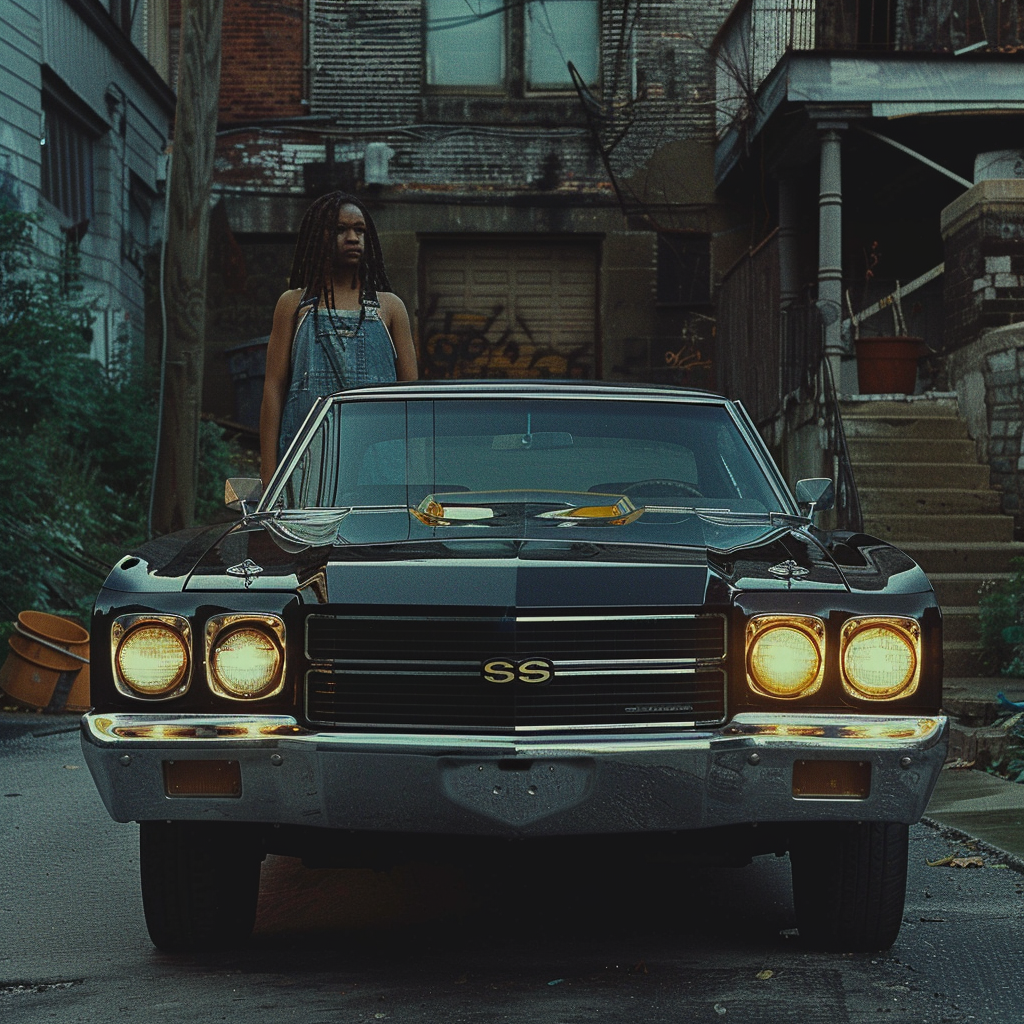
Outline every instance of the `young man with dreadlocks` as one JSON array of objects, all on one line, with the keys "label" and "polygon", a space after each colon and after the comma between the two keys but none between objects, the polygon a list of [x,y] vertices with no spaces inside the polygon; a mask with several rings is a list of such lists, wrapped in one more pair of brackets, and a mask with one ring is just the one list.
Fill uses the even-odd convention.
[{"label": "young man with dreadlocks", "polygon": [[417,366],[408,313],[402,300],[391,292],[376,228],[368,211],[356,197],[335,191],[315,201],[301,222],[288,289],[277,302],[267,351],[266,372],[260,419],[261,475],[265,485],[317,397],[360,385],[417,378]]}]

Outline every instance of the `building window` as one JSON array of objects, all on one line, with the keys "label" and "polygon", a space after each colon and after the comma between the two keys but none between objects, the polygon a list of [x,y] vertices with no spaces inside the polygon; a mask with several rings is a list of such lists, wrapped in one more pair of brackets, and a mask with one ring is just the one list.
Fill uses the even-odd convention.
[{"label": "building window", "polygon": [[43,121],[41,186],[43,196],[66,216],[73,225],[85,225],[92,219],[94,186],[93,161],[93,135],[63,107],[44,93],[43,100]]},{"label": "building window", "polygon": [[566,65],[571,61],[588,87],[599,82],[599,0],[426,0],[427,85],[440,90],[498,92],[519,96],[529,93],[571,91],[574,85]]},{"label": "building window", "polygon": [[710,237],[706,234],[678,231],[667,231],[658,233],[657,248],[657,303],[662,306],[684,307],[706,305],[711,302],[710,279]]}]

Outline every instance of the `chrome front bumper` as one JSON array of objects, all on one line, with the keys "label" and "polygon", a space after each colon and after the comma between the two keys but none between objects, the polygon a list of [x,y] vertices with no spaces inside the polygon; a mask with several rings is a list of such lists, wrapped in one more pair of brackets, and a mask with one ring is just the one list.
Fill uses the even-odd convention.
[{"label": "chrome front bumper", "polygon": [[[372,831],[509,836],[571,835],[695,829],[735,824],[829,820],[871,820],[912,823],[922,816],[946,754],[949,721],[944,717],[897,717],[739,714],[723,728],[701,732],[635,735],[478,736],[326,733],[304,729],[290,716],[92,714],[82,717],[82,738],[85,757],[107,810],[116,821],[194,819],[273,823]],[[871,765],[870,793],[864,798],[804,798],[793,795],[793,767],[797,760],[864,761]],[[167,796],[165,761],[238,761],[242,789],[236,797]]]}]

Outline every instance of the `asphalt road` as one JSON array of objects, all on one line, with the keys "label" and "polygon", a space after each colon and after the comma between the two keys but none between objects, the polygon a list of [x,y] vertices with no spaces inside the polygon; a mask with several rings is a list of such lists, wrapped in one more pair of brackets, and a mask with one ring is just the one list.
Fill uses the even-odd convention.
[{"label": "asphalt road", "polygon": [[794,932],[787,860],[763,857],[747,868],[609,870],[597,860],[555,877],[506,868],[485,891],[454,868],[414,866],[386,873],[306,869],[283,857],[265,864],[256,937],[246,951],[193,958],[161,955],[148,943],[138,890],[136,826],[110,822],[96,794],[74,730],[74,721],[36,719],[30,731],[0,721],[0,857],[4,886],[0,904],[0,1017],[5,1023],[133,1021],[203,1024],[216,1021],[333,1022],[580,1024],[593,1021],[668,1024],[697,1021],[769,1024],[901,1021],[923,1024],[972,1021],[1018,1023],[1024,1016],[1024,878],[983,850],[984,868],[928,867],[950,854],[978,855],[961,837],[921,824],[912,829],[911,874],[904,926],[897,944],[885,956],[837,955],[809,952]]}]

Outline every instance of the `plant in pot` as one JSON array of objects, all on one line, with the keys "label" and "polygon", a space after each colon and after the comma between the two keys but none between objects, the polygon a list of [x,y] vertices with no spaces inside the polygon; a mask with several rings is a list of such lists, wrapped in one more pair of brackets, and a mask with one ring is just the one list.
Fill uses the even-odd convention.
[{"label": "plant in pot", "polygon": [[928,351],[923,339],[908,334],[901,304],[901,285],[897,280],[895,292],[879,305],[890,304],[893,313],[894,331],[892,335],[861,336],[858,317],[854,314],[848,292],[846,297],[849,309],[857,363],[860,394],[913,394],[916,385],[918,359]]}]

